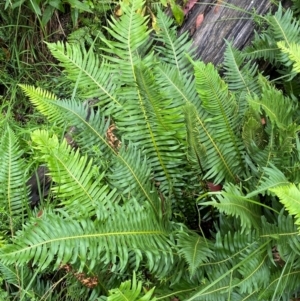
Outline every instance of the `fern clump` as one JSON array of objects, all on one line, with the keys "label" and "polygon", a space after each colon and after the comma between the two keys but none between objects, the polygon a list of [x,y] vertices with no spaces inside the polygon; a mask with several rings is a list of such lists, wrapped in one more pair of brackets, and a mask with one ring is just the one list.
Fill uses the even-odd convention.
[{"label": "fern clump", "polygon": [[[0,272],[6,283],[17,284],[22,274],[22,287],[32,287],[32,296],[39,297],[48,292],[55,298],[60,298],[60,292],[45,275],[53,273],[65,284],[71,278],[74,285],[67,289],[66,296],[76,287],[80,292],[77,297],[92,300],[172,300],[252,300],[289,299],[297,289],[300,276],[298,267],[299,241],[298,237],[299,213],[297,202],[299,191],[299,165],[298,110],[294,95],[282,92],[258,71],[258,65],[250,60],[251,55],[236,51],[229,42],[224,61],[224,78],[220,76],[212,64],[205,64],[195,59],[186,35],[178,37],[170,19],[159,10],[157,16],[157,32],[148,28],[148,19],[141,12],[145,3],[141,0],[121,2],[122,17],[110,19],[107,30],[111,39],[102,36],[100,53],[73,43],[48,43],[49,49],[73,84],[73,96],[69,99],[61,99],[49,91],[24,84],[20,86],[32,103],[47,119],[52,127],[32,131],[30,136],[31,152],[24,155],[17,136],[9,126],[5,126],[0,149],[1,158],[0,187],[1,208],[8,208],[11,217],[26,212],[22,226],[17,228],[11,220],[5,221],[10,232],[0,250]],[[284,26],[279,30],[274,20],[292,24],[293,32],[297,32],[299,25],[289,11],[284,14],[281,8],[274,18],[268,17],[276,40],[277,54],[267,53],[264,57],[298,73],[296,44],[286,44],[298,36],[291,33],[283,40]],[[46,166],[47,174],[52,180],[51,193],[34,213],[28,208],[29,195],[28,173],[23,173],[29,161]],[[76,147],[71,146],[62,129],[71,128]],[[27,291],[18,293],[22,299]],[[262,40],[271,38],[265,34]],[[211,225],[205,230],[204,223]],[[252,47],[259,47],[256,41]]]}]

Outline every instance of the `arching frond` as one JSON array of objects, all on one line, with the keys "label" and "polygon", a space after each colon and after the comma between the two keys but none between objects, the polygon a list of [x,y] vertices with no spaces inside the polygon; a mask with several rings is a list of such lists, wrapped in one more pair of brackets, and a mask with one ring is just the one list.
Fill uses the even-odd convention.
[{"label": "arching frond", "polygon": [[225,79],[228,84],[228,89],[233,92],[246,95],[246,94],[257,93],[259,90],[259,86],[257,80],[257,71],[258,67],[256,63],[252,63],[251,61],[246,62],[246,58],[244,54],[238,50],[234,49],[230,42],[226,42],[227,46],[224,55],[224,60],[223,64],[225,71]]},{"label": "arching frond", "polygon": [[79,217],[83,216],[90,217],[96,214],[98,218],[102,220],[108,217],[108,211],[112,203],[118,203],[118,197],[114,191],[112,191],[101,181],[103,177],[99,173],[95,165],[93,168],[93,160],[88,160],[87,156],[80,156],[78,149],[75,153],[64,139],[60,145],[56,136],[50,137],[47,131],[36,131],[32,133],[32,139],[35,144],[35,148],[37,148],[41,154],[41,159],[46,162],[53,181],[57,183],[52,189],[57,197],[65,207],[65,210],[75,216]]},{"label": "arching frond", "polygon": [[170,242],[167,238],[167,233],[161,224],[157,220],[151,210],[150,206],[141,207],[133,201],[121,207],[115,206],[109,213],[109,217],[104,221],[85,219],[75,219],[65,213],[62,214],[44,213],[42,217],[33,220],[25,226],[23,231],[19,232],[13,244],[1,249],[0,259],[6,264],[14,263],[23,264],[31,260],[33,265],[38,265],[42,270],[46,268],[54,262],[54,267],[57,268],[63,264],[71,264],[80,263],[80,271],[86,266],[91,269],[95,266],[96,262],[101,262],[103,266],[112,265],[111,269],[121,271],[126,267],[129,257],[129,253],[133,253],[135,260],[135,268],[137,268],[144,257],[150,271],[157,271],[156,262],[163,258],[166,264],[170,267],[172,256]]},{"label": "arching frond", "polygon": [[223,212],[227,215],[232,215],[239,218],[241,223],[241,231],[250,231],[254,228],[259,229],[260,227],[260,221],[261,213],[259,204],[251,200],[244,196],[238,187],[232,184],[228,184],[228,185],[224,187],[224,191],[220,192],[221,193],[215,195],[214,200],[202,203],[202,205],[211,205],[217,208],[221,212]]},{"label": "arching frond", "polygon": [[101,59],[91,50],[88,52],[78,44],[71,44],[58,42],[56,43],[47,43],[48,47],[54,57],[59,60],[60,64],[64,69],[68,78],[74,82],[74,90],[81,99],[86,99],[97,98],[102,106],[108,106],[113,112],[122,109],[122,108],[116,95],[116,91],[119,86],[119,82],[115,81],[112,75],[112,69],[106,61]]}]

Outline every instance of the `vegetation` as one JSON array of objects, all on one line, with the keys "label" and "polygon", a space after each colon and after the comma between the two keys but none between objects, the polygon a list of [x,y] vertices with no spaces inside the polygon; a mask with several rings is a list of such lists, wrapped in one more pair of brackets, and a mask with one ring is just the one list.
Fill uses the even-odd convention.
[{"label": "vegetation", "polygon": [[[1,120],[0,169],[0,204],[1,226],[0,271],[2,284],[0,294],[3,300],[255,300],[290,300],[299,294],[300,272],[299,205],[300,153],[298,104],[300,59],[299,52],[300,24],[290,10],[284,11],[280,5],[277,12],[261,18],[263,31],[256,35],[252,45],[241,53],[228,43],[221,76],[214,66],[195,60],[188,35],[177,36],[172,20],[158,9],[155,30],[150,25],[150,17],[143,13],[144,1],[134,0],[120,3],[121,15],[107,20],[106,35],[100,34],[90,44],[68,41],[45,44],[65,74],[59,80],[71,88],[64,93],[52,85],[36,87],[25,81],[19,86],[35,108],[48,122],[28,123],[22,128],[4,104]],[[43,165],[51,181],[50,194],[43,194],[45,182],[38,182],[39,206],[32,208],[30,201],[32,187],[28,185],[32,171]],[[261,73],[258,68],[267,61],[272,76]]]}]

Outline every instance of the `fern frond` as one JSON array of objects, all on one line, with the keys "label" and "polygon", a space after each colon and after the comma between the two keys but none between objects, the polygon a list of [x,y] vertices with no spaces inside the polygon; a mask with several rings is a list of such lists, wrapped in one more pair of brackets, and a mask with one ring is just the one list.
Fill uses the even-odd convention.
[{"label": "fern frond", "polygon": [[48,132],[36,130],[31,136],[36,148],[41,154],[40,158],[46,162],[53,181],[58,184],[52,188],[56,196],[61,202],[65,206],[65,210],[74,216],[92,216],[96,214],[99,220],[105,220],[108,216],[108,212],[111,203],[118,202],[118,198],[115,191],[111,191],[102,181],[103,175],[99,175],[99,171],[93,165],[93,160],[88,160],[87,156],[80,156],[79,151],[73,151],[64,139],[60,145],[56,136],[50,137]]},{"label": "fern frond", "polygon": [[184,257],[189,266],[189,271],[191,279],[195,274],[199,267],[204,263],[208,262],[214,258],[213,247],[212,243],[207,241],[206,239],[192,232],[180,232],[177,234],[178,250],[178,254]]},{"label": "fern frond", "polygon": [[287,73],[289,73],[291,64],[288,55],[280,50],[277,44],[277,42],[283,41],[288,47],[293,43],[297,43],[299,39],[300,35],[300,25],[299,21],[294,18],[292,10],[288,8],[285,12],[283,9],[281,3],[279,3],[278,9],[274,15],[270,14],[264,18],[269,26],[265,33],[261,34],[260,36],[256,35],[253,43],[251,47],[247,49],[248,54],[252,59],[262,58],[266,59],[277,65],[282,64],[287,67]]},{"label": "fern frond", "polygon": [[[125,194],[138,191],[132,187],[138,187],[140,202],[146,201],[150,202],[157,214],[160,215],[161,207],[160,202],[161,202],[156,190],[151,189],[144,184],[149,180],[148,175],[150,174],[149,167],[149,161],[144,163],[143,174],[142,178],[138,178],[141,173],[140,167],[134,157],[137,152],[137,147],[130,144],[126,148],[125,144],[118,152],[109,142],[106,135],[109,125],[109,120],[105,120],[101,115],[100,109],[95,113],[92,109],[88,115],[88,110],[84,104],[75,101],[63,100],[53,102],[43,98],[46,92],[26,86],[21,87],[30,94],[30,97],[35,97],[35,103],[42,112],[52,120],[59,124],[63,124],[67,122],[68,125],[77,127],[76,136],[76,141],[82,150],[87,154],[95,158],[95,162],[105,170],[112,168],[110,173],[119,172],[121,170],[127,174],[127,177],[119,177],[114,186],[120,191],[121,188],[129,187],[134,190],[129,192],[129,189],[125,189]],[[113,180],[117,178],[113,175],[109,177]],[[58,109],[60,114],[55,114]]]},{"label": "fern frond", "polygon": [[158,221],[152,211],[150,206],[141,207],[134,201],[131,202],[121,207],[116,206],[109,213],[110,216],[104,221],[93,221],[89,219],[79,219],[75,220],[64,212],[63,214],[44,213],[41,218],[33,219],[31,223],[25,225],[23,231],[18,233],[12,245],[7,245],[1,249],[0,257],[4,264],[8,264],[12,263],[21,264],[28,263],[31,259],[33,265],[37,265],[43,270],[54,263],[54,268],[57,268],[63,264],[71,264],[80,263],[79,271],[82,271],[83,267],[93,268],[97,262],[108,268],[110,263],[110,269],[120,271],[125,269],[129,259],[129,254],[134,255],[136,265],[135,268],[139,266],[141,259],[145,258],[149,270],[155,272],[156,267],[155,263],[162,258],[165,260],[165,264],[170,268],[172,259],[171,243],[167,237],[168,233]]},{"label": "fern frond", "polygon": [[135,301],[154,301],[158,300],[155,297],[151,298],[153,294],[155,288],[153,288],[144,294],[144,296],[141,296],[142,284],[141,280],[137,282],[135,273],[134,272],[132,281],[128,281],[121,283],[120,287],[109,291],[109,295],[107,299],[107,301],[128,301],[126,300]]},{"label": "fern frond", "polygon": [[298,225],[298,229],[300,229],[300,192],[299,187],[298,187],[294,184],[287,184],[289,185],[284,185],[276,187],[270,189],[270,191],[276,194],[279,198],[280,202],[284,205],[286,209],[291,215],[295,215],[295,224]]},{"label": "fern frond", "polygon": [[281,51],[287,54],[289,58],[293,63],[293,71],[297,73],[300,73],[300,45],[295,43],[291,43],[288,47],[286,46],[285,42],[282,41],[277,43],[278,47],[282,50]]},{"label": "fern frond", "polygon": [[281,3],[279,3],[278,9],[274,15],[269,14],[266,18],[271,28],[271,31],[273,36],[275,40],[279,41],[283,41],[288,45],[293,42],[297,42],[299,38],[300,32],[300,23],[294,18],[293,17],[293,13],[291,9],[289,7],[285,12],[283,9]]},{"label": "fern frond", "polygon": [[23,157],[23,152],[20,148],[18,139],[12,129],[7,125],[1,140],[0,147],[0,205],[8,214],[9,220],[7,220],[12,236],[14,232],[13,218],[19,215],[25,214],[28,202],[28,197],[29,191],[25,184],[26,182],[26,173],[24,173],[26,167]]},{"label": "fern frond", "polygon": [[144,53],[142,48],[148,48],[150,43],[149,36],[150,32],[147,27],[147,17],[141,16],[143,15],[137,12],[144,6],[144,0],[134,0],[129,2],[124,1],[120,3],[123,13],[119,20],[112,18],[112,20],[108,22],[110,26],[107,30],[114,40],[109,40],[106,38],[101,38],[107,47],[102,49],[102,50],[109,55],[104,55],[113,68],[112,72],[117,74],[118,79],[121,80],[122,84],[126,84],[130,86],[135,83],[136,79],[134,68],[141,60],[140,53]]},{"label": "fern frond", "polygon": [[[157,13],[157,22],[159,30],[154,38],[158,43],[153,49],[158,52],[160,60],[165,63],[176,68],[179,72],[183,74],[188,72],[192,70],[192,66],[185,53],[192,55],[193,52],[191,48],[192,42],[186,33],[178,36],[176,27],[172,26],[173,22],[160,8]],[[163,44],[163,46],[160,45]]]},{"label": "fern frond", "polygon": [[204,176],[204,169],[206,165],[206,151],[205,147],[201,143],[199,129],[197,126],[197,111],[195,106],[191,103],[184,106],[184,110],[186,118],[187,136],[188,153],[187,154],[188,159],[191,163],[192,169],[198,170],[198,174]]},{"label": "fern frond", "polygon": [[249,199],[243,195],[240,189],[236,186],[232,184],[226,184],[223,191],[215,195],[215,198],[211,201],[200,203],[203,205],[211,205],[217,208],[221,212],[225,213],[227,215],[232,215],[240,218],[241,226],[241,231],[248,231],[254,228],[259,229],[260,225],[260,219],[261,213],[259,204]]},{"label": "fern frond", "polygon": [[81,99],[85,99],[98,98],[100,104],[104,107],[109,107],[111,111],[107,115],[112,111],[117,111],[123,109],[116,95],[116,91],[120,84],[115,81],[112,75],[112,68],[103,60],[101,61],[99,57],[92,51],[88,52],[77,44],[71,44],[58,42],[56,43],[48,43],[47,45],[52,54],[60,63],[60,64],[64,69],[68,78],[75,83],[75,92],[79,95]]},{"label": "fern frond", "polygon": [[227,46],[224,55],[224,59],[223,66],[225,70],[225,79],[228,85],[228,89],[233,92],[240,94],[242,93],[245,94],[257,93],[259,90],[259,86],[257,80],[257,64],[250,61],[245,62],[246,57],[239,51],[234,48],[231,43],[226,41]]},{"label": "fern frond", "polygon": [[[139,104],[140,113],[133,117],[136,119],[135,132],[123,134],[126,139],[133,141],[137,144],[143,146],[143,149],[154,172],[154,177],[156,181],[160,182],[160,190],[164,193],[172,187],[177,188],[178,183],[181,187],[182,179],[181,166],[185,160],[182,150],[181,141],[176,140],[176,132],[180,135],[185,132],[185,128],[183,124],[183,115],[180,107],[172,107],[173,104],[171,99],[161,91],[154,81],[153,74],[146,66],[141,65],[136,71],[138,78],[137,82],[141,96]],[[123,124],[118,122],[121,132]]]},{"label": "fern frond", "polygon": [[229,181],[235,182],[237,178],[243,176],[244,163],[242,155],[243,145],[236,133],[238,125],[238,117],[236,116],[237,104],[233,95],[229,93],[227,85],[222,81],[211,63],[206,66],[203,62],[196,62],[195,66],[196,88],[202,101],[201,105],[206,113],[199,112],[197,117],[199,129],[201,136],[201,142],[205,147],[207,151],[207,169],[206,178],[215,178],[215,183],[219,183],[225,179]]},{"label": "fern frond", "polygon": [[276,89],[262,76],[260,76],[259,80],[262,91],[261,98],[259,99],[249,99],[250,104],[255,111],[261,112],[261,108],[269,118],[271,122],[279,128],[279,129],[286,130],[289,128],[292,123],[293,112],[295,111],[294,105],[291,99],[283,96],[282,92]]},{"label": "fern frond", "polygon": [[258,187],[254,190],[247,194],[246,198],[250,198],[258,194],[265,194],[267,191],[272,189],[278,186],[285,185],[289,183],[285,175],[277,168],[274,165],[270,164],[270,167],[264,167],[260,179]]},{"label": "fern frond", "polygon": [[254,60],[259,59],[263,59],[268,61],[272,63],[276,63],[277,61],[278,51],[278,47],[275,40],[271,33],[263,33],[257,34],[259,33],[255,32],[255,36],[253,41],[252,42],[251,46],[250,46],[245,49],[245,53],[246,57]]}]

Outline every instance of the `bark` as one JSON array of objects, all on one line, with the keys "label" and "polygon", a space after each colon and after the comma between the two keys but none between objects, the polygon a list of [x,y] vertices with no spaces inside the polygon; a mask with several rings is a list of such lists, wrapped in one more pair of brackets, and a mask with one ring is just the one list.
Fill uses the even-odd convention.
[{"label": "bark", "polygon": [[[272,5],[270,0],[246,0],[242,1],[238,0],[220,0],[216,1],[212,0],[198,0],[186,17],[186,20],[179,33],[188,31],[193,40],[193,46],[196,50],[196,56],[206,62],[211,62],[216,65],[222,63],[224,53],[226,46],[225,40],[232,42],[234,47],[241,49],[251,42],[254,33],[255,25],[253,20],[254,12],[259,15],[264,15],[272,9],[277,9]],[[282,1],[285,6],[290,6],[290,1]]]}]

